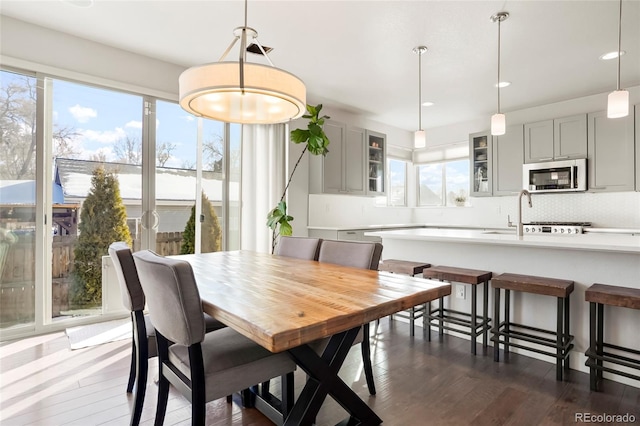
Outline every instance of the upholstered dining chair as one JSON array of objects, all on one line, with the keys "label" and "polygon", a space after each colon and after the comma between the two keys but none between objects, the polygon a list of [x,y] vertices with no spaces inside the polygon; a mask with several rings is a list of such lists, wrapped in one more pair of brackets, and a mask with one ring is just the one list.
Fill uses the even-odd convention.
[{"label": "upholstered dining chair", "polygon": [[318,238],[287,236],[280,236],[276,249],[276,255],[307,260],[317,260],[321,242],[322,240]]},{"label": "upholstered dining chair", "polygon": [[282,377],[283,416],[287,415],[287,407],[293,406],[293,373],[297,366],[287,353],[273,353],[269,351],[228,327],[205,334],[204,319],[202,312],[202,304],[191,265],[186,261],[160,256],[148,249],[133,254],[141,283],[146,295],[150,315],[155,326],[159,361],[159,376],[158,399],[155,424],[162,426],[166,410],[170,383],[192,402],[192,425],[205,425],[206,403],[278,376]]},{"label": "upholstered dining chair", "polygon": [[[134,406],[131,417],[131,425],[139,424],[145,396],[148,373],[148,359],[157,356],[157,347],[155,329],[149,316],[144,314],[146,300],[145,295],[141,286],[131,250],[125,242],[115,242],[110,245],[108,251],[115,269],[121,291],[122,303],[131,313],[133,335],[132,342],[132,352],[130,370],[126,393],[132,393],[135,383]],[[206,330],[211,331],[225,327],[224,324],[205,314]]]},{"label": "upholstered dining chair", "polygon": [[[320,246],[318,257],[319,262],[323,262],[364,269],[377,270],[381,256],[383,247],[381,243],[373,242],[339,241],[330,240],[323,240]],[[370,354],[370,328],[368,323],[362,326],[362,331],[355,340],[353,344],[361,343],[361,347],[364,370],[369,393],[374,396],[376,393]]]}]

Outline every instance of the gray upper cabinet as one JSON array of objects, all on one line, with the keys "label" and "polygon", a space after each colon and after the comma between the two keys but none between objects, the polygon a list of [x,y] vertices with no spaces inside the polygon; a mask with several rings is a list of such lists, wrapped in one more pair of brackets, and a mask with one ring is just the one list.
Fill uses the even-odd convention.
[{"label": "gray upper cabinet", "polygon": [[374,131],[366,130],[366,157],[367,165],[366,169],[367,181],[367,195],[384,195],[386,191],[386,135]]},{"label": "gray upper cabinet", "polygon": [[633,191],[635,186],[634,116],[631,114],[624,118],[608,119],[605,111],[593,113],[588,114],[588,182],[589,190],[594,192],[605,191]]},{"label": "gray upper cabinet", "polygon": [[492,177],[493,195],[512,195],[519,192],[522,188],[523,142],[523,125],[508,126],[504,135],[493,137],[493,161],[492,168],[493,172]]},{"label": "gray upper cabinet", "polygon": [[324,125],[324,130],[330,141],[329,152],[326,156],[311,156],[309,164],[309,193],[347,194],[356,195],[364,195],[366,191],[365,182],[366,173],[365,168],[365,131],[336,121],[327,120]]},{"label": "gray upper cabinet", "polygon": [[587,154],[587,114],[580,114],[573,116],[525,124],[524,129],[524,163],[531,163],[578,158],[586,158]]},{"label": "gray upper cabinet", "polygon": [[636,191],[640,191],[640,103],[635,106],[635,155],[636,153],[635,162],[635,176],[636,180],[635,185]]}]

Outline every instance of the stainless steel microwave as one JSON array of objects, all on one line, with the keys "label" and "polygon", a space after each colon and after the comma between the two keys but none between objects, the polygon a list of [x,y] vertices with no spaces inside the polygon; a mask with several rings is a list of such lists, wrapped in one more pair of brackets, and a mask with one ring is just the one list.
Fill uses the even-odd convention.
[{"label": "stainless steel microwave", "polygon": [[567,160],[538,163],[523,164],[523,188],[532,193],[551,192],[566,192],[587,191],[587,159],[575,159],[573,160]]}]

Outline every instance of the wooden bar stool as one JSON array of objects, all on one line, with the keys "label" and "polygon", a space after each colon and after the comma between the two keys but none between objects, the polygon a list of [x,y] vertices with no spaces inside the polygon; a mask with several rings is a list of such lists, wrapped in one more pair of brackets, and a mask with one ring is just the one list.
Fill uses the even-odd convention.
[{"label": "wooden bar stool", "polygon": [[[593,284],[585,293],[585,300],[590,303],[590,345],[585,354],[587,358],[585,365],[590,367],[590,390],[598,391],[603,378],[603,370],[640,381],[640,376],[626,372],[612,366],[604,366],[603,362],[640,370],[640,351],[607,343],[604,340],[604,305],[634,309],[640,309],[640,289],[601,284]],[[631,358],[624,355],[635,355],[636,359]],[[616,352],[607,351],[604,349],[611,349]]]},{"label": "wooden bar stool", "polygon": [[[379,271],[384,271],[415,276],[420,274],[427,268],[431,266],[429,263],[417,262],[393,259],[388,259],[379,263]],[[414,336],[415,334],[414,330],[415,320],[423,317],[423,325],[426,330],[426,318],[425,314],[426,310],[426,304],[421,305],[415,306],[406,311],[396,313],[395,315],[402,318],[409,319],[410,329],[410,336]],[[393,315],[391,315],[389,319],[393,319]]]},{"label": "wooden bar stool", "polygon": [[[483,337],[483,352],[486,353],[487,347],[487,336],[491,320],[488,316],[488,295],[489,291],[488,284],[492,277],[492,272],[486,271],[444,266],[435,266],[423,271],[423,277],[435,279],[442,281],[457,282],[471,285],[471,314],[463,312],[444,308],[444,298],[440,298],[438,309],[431,310],[430,302],[428,306],[429,327],[428,334],[430,342],[430,328],[432,320],[438,322],[439,336],[443,336],[443,329],[464,333],[471,336],[471,352],[476,356],[476,344],[477,338],[481,333]],[[483,314],[481,318],[477,314],[477,286],[484,283],[483,306],[482,304]],[[469,331],[462,329],[444,325],[449,323],[467,327]]]},{"label": "wooden bar stool", "polygon": [[[556,380],[563,380],[563,362],[565,371],[569,369],[569,353],[573,346],[572,342],[574,337],[570,333],[570,308],[569,297],[574,288],[574,281],[533,276],[505,273],[492,278],[492,285],[495,289],[494,302],[494,325],[491,331],[493,335],[491,339],[494,343],[494,361],[499,362],[499,345],[504,344],[505,359],[508,359],[509,347],[511,346],[531,351],[556,358]],[[557,297],[557,323],[556,332],[510,322],[510,290]],[[505,289],[505,320],[500,322],[500,289]],[[532,347],[522,343],[516,343],[510,342],[510,338],[552,348],[556,351],[551,352]],[[548,335],[555,338],[544,337]]]}]

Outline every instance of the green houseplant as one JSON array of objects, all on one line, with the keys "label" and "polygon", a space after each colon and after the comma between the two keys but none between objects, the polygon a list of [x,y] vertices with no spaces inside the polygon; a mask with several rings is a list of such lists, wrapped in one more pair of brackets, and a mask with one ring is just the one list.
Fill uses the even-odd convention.
[{"label": "green houseplant", "polygon": [[291,141],[297,144],[304,143],[305,145],[289,177],[281,197],[277,206],[270,211],[267,217],[267,225],[272,231],[272,237],[271,252],[274,253],[277,243],[277,239],[280,235],[285,236],[292,235],[292,226],[290,222],[295,219],[287,213],[287,205],[284,200],[289,186],[292,180],[294,174],[301,160],[307,151],[314,155],[321,155],[325,156],[328,152],[328,146],[330,142],[325,133],[323,127],[325,120],[331,118],[325,115],[319,116],[322,109],[322,103],[316,106],[308,105],[306,107],[307,113],[301,117],[308,120],[306,129],[299,128],[291,131]]}]

